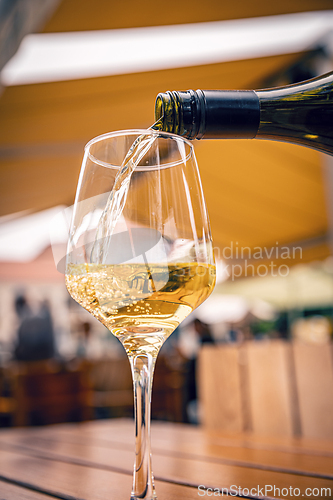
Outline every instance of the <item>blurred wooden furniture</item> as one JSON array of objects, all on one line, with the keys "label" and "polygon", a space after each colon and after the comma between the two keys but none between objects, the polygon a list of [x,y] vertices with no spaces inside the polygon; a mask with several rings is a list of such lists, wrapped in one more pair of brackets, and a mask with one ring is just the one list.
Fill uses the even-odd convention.
[{"label": "blurred wooden furniture", "polygon": [[183,366],[172,366],[167,356],[160,355],[157,359],[153,382],[152,411],[152,418],[157,419],[178,422],[184,421],[184,392],[185,374]]},{"label": "blurred wooden furniture", "polygon": [[333,349],[332,345],[311,345],[300,343],[294,343],[293,349],[295,368],[295,374],[302,435],[317,438],[333,438]]},{"label": "blurred wooden furniture", "polygon": [[252,429],[254,433],[257,433],[293,436],[293,416],[292,407],[294,396],[291,383],[292,377],[291,368],[288,363],[289,359],[291,346],[287,342],[273,341],[271,342],[249,342],[244,347],[244,370],[248,369],[246,375],[248,382],[247,386],[249,393],[249,398]]},{"label": "blurred wooden furniture", "polygon": [[245,419],[242,396],[243,388],[243,381],[241,375],[241,351],[230,344],[221,348],[214,345],[203,346],[200,352],[198,365],[199,371],[198,381],[199,389],[199,399],[202,406],[204,422],[205,427],[214,429],[217,428],[232,432],[241,432],[245,426]]},{"label": "blurred wooden furniture", "polygon": [[91,392],[88,379],[88,373],[84,365],[66,366],[56,361],[46,361],[26,363],[17,363],[11,367],[11,372],[13,397],[15,401],[14,424],[18,426],[33,425],[41,425],[64,422],[86,420],[91,418]]},{"label": "blurred wooden furniture", "polygon": [[107,358],[97,359],[90,362],[89,375],[92,391],[93,391],[92,402],[93,407],[98,410],[102,409],[107,410],[112,414],[108,416],[128,416],[132,415],[133,409],[133,390],[130,366],[127,356],[116,358]]},{"label": "blurred wooden furniture", "polygon": [[[10,392],[9,382],[7,374],[5,369],[2,366],[0,369],[0,418],[5,418],[12,419],[13,414],[15,413],[16,405],[15,400]],[[1,419],[0,421],[0,427],[1,425]]]},{"label": "blurred wooden furniture", "polygon": [[[125,355],[117,358],[104,358],[93,360],[83,360],[71,365],[62,364],[54,360],[24,363],[13,363],[4,372],[10,384],[10,394],[5,397],[0,395],[0,416],[8,416],[11,424],[16,426],[37,425],[86,420],[91,418],[122,417],[133,417],[133,393],[132,378],[128,359]],[[154,396],[153,400],[152,413],[153,418],[172,421],[183,421],[183,401],[184,373],[178,368],[172,368],[164,357],[160,357],[156,366],[153,389]],[[0,374],[0,389],[4,377]]]},{"label": "blurred wooden furniture", "polygon": [[333,439],[333,358],[332,345],[309,345],[297,342],[291,343],[280,340],[249,342],[240,345],[212,346],[205,346],[200,353],[198,377],[200,398],[204,425],[208,428],[236,432],[248,431],[258,435],[299,436],[314,438]]},{"label": "blurred wooden furniture", "polygon": [[[104,415],[111,417],[127,417],[133,415],[133,389],[130,365],[127,356],[116,358],[106,358],[94,360],[89,362],[89,375],[92,391],[92,405],[97,412],[105,409]],[[154,376],[153,387],[152,410],[152,418],[179,422],[183,421],[183,397],[184,373],[179,369],[174,369],[169,365],[168,361],[164,356],[160,356],[157,361]]]},{"label": "blurred wooden furniture", "polygon": [[[231,435],[213,432],[183,424],[152,422],[152,447],[156,489],[159,500],[196,500],[201,497],[213,496],[214,487],[220,492],[219,498],[227,496],[227,489],[233,497],[243,495],[247,498],[281,498],[292,500],[297,496],[307,498],[333,498],[333,442],[289,438],[260,438],[239,433]],[[1,498],[13,500],[44,500],[78,498],[86,500],[127,500],[130,496],[134,455],[134,425],[132,420],[115,419],[36,428],[8,429],[0,431],[0,484]],[[205,487],[213,489],[205,492]]]}]

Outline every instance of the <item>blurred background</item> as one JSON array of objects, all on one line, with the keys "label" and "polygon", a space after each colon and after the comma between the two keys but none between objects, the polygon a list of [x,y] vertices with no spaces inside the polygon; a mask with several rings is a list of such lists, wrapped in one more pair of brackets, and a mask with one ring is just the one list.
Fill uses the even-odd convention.
[{"label": "blurred background", "polygon": [[[333,70],[333,14],[331,0],[257,1],[254,6],[245,0],[229,3],[212,0],[182,4],[173,0],[164,5],[148,0],[144,4],[129,0],[0,0],[0,191],[0,422],[3,426],[36,425],[84,419],[131,416],[133,411],[131,381],[128,361],[118,341],[67,295],[63,275],[57,271],[51,246],[50,232],[55,256],[66,242],[57,228],[57,215],[73,204],[84,145],[94,136],[114,130],[149,127],[153,123],[155,95],[166,90],[207,89],[256,89],[295,83]],[[295,145],[264,141],[195,141],[195,148],[210,216],[218,267],[218,284],[213,294],[166,342],[158,359],[154,385],[153,418],[193,423],[224,430],[319,438],[333,437],[333,356],[332,345],[333,293],[333,157]]]}]

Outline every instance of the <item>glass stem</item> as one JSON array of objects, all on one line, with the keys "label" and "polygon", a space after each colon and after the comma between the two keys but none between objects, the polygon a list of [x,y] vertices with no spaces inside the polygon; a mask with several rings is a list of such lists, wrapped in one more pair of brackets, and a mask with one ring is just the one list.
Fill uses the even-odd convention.
[{"label": "glass stem", "polygon": [[136,356],[130,356],[130,361],[132,373],[134,389],[135,432],[135,458],[133,482],[133,486],[131,500],[143,499],[150,500],[157,500],[155,490],[151,462],[150,429],[151,405],[151,396],[153,375],[156,358],[154,358],[149,354],[141,354]]}]

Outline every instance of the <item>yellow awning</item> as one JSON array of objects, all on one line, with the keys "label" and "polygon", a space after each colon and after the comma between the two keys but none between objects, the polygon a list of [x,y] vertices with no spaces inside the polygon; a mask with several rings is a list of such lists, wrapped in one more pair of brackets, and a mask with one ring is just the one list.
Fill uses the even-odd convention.
[{"label": "yellow awning", "polygon": [[[112,130],[149,127],[154,121],[154,98],[160,91],[193,88],[258,88],[268,76],[291,65],[299,58],[300,54],[284,54],[275,56],[189,67],[76,80],[6,87],[0,98],[0,216],[29,209],[36,211],[63,204],[70,205],[73,201],[85,143],[93,137]],[[302,261],[325,258],[330,252],[328,244],[328,227],[323,176],[323,155],[313,150],[283,143],[245,140],[195,141],[195,147],[210,216],[215,245],[221,249],[236,241],[241,246],[270,246],[304,243]],[[152,2],[149,21],[141,15],[141,7],[137,7],[134,15],[124,16],[124,6],[107,0],[95,2],[65,0],[45,28],[46,32],[56,31],[118,28],[173,23],[177,12],[177,22],[193,22],[282,13],[310,9],[318,10],[332,7],[330,1],[305,2],[268,4],[260,1],[260,7],[243,2],[239,16],[232,4],[216,2],[214,9],[203,9],[200,2],[191,2],[191,8],[170,2],[162,9]]]}]

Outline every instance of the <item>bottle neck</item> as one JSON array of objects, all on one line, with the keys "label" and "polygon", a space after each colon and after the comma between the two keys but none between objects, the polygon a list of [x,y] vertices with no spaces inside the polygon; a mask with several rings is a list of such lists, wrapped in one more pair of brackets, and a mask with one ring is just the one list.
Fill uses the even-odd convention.
[{"label": "bottle neck", "polygon": [[284,87],[253,91],[192,90],[184,92],[169,92],[158,95],[155,108],[156,118],[159,122],[156,128],[184,136],[190,139],[199,138],[249,138],[270,139],[302,144],[333,155],[333,134],[332,130],[333,116],[333,72],[314,79]]},{"label": "bottle neck", "polygon": [[155,119],[160,121],[160,128],[165,131],[184,136],[190,139],[213,138],[254,138],[258,131],[260,120],[260,110],[259,99],[255,91],[209,90],[190,90],[185,92],[177,91],[162,93],[157,96],[155,107]]},{"label": "bottle neck", "polygon": [[256,138],[277,140],[305,145],[327,153],[333,154],[333,135],[332,131],[333,113],[333,72],[311,80],[284,87],[256,91],[260,102],[260,125]]}]

